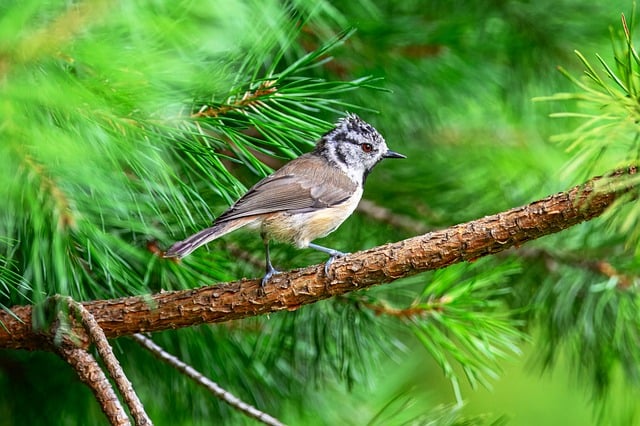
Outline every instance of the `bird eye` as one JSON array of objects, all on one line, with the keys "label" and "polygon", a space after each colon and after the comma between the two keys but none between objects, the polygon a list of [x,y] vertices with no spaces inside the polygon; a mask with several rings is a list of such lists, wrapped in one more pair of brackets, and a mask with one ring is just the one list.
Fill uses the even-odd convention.
[{"label": "bird eye", "polygon": [[362,142],[361,147],[363,151],[363,152],[368,153],[372,151],[373,149],[373,148],[372,144],[368,143],[363,143]]}]

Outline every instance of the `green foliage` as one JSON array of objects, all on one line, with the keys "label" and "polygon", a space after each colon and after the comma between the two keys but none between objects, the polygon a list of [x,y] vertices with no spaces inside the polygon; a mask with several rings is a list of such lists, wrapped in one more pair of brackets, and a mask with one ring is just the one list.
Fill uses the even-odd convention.
[{"label": "green foliage", "polygon": [[[146,245],[171,240],[165,233],[178,225],[179,236],[212,220],[206,201],[218,196],[227,204],[246,188],[228,170],[227,160],[240,164],[261,176],[271,171],[256,156],[263,153],[291,158],[301,152],[330,125],[317,114],[350,106],[336,95],[371,84],[370,78],[331,82],[309,75],[309,69],[322,64],[328,51],[349,35],[344,33],[283,67],[282,62],[299,30],[299,24],[281,10],[275,22],[262,22],[274,17],[267,13],[257,24],[279,29],[261,42],[250,30],[237,42],[222,46],[187,37],[188,27],[175,27],[174,20],[194,23],[196,18],[214,22],[222,21],[222,15],[199,16],[203,11],[187,4],[158,4],[159,10],[130,5],[110,13],[103,23],[70,45],[41,46],[25,58],[23,52],[8,51],[4,61],[11,84],[2,85],[3,147],[3,184],[1,196],[6,200],[0,232],[10,244],[3,244],[3,254],[20,268],[31,289],[29,296],[35,303],[52,294],[69,295],[79,300],[145,293],[151,288],[189,287],[212,278],[199,259],[180,269],[159,261]],[[59,21],[95,18],[91,10],[42,12],[43,33],[52,32]],[[259,17],[255,6],[246,11],[229,9],[244,26]],[[184,61],[192,49],[205,61]],[[129,13],[141,17],[140,26],[127,20]],[[65,51],[48,58],[45,48]],[[201,104],[199,93],[208,93],[208,104]],[[34,44],[28,37],[15,43]],[[14,281],[5,281],[17,295]],[[138,54],[149,50],[154,59]],[[268,57],[272,62],[267,69],[262,69]],[[12,297],[11,304],[26,301]],[[68,28],[69,35],[81,28]]]},{"label": "green foliage", "polygon": [[575,153],[564,172],[584,180],[593,175],[594,170],[600,173],[632,164],[637,164],[640,153],[638,142],[638,120],[640,116],[638,105],[640,98],[638,71],[640,67],[640,59],[633,44],[629,27],[623,15],[621,32],[612,31],[612,39],[614,54],[614,66],[610,66],[602,56],[596,54],[597,61],[604,71],[605,79],[583,54],[576,50],[576,54],[585,68],[583,80],[576,78],[563,68],[559,69],[581,91],[574,93],[561,93],[537,100],[565,101],[579,101],[580,112],[553,113],[551,117],[568,118],[575,118],[583,122],[570,132],[553,137],[552,140],[567,144],[567,151]]},{"label": "green foliage", "polygon": [[[553,278],[545,281],[536,296],[537,316],[542,325],[544,348],[541,357],[545,366],[551,366],[561,354],[568,354],[576,376],[582,382],[589,383],[597,396],[609,390],[618,368],[622,369],[626,381],[637,387],[640,376],[640,353],[633,348],[640,332],[639,325],[637,287],[639,222],[640,212],[633,193],[618,200],[618,206],[610,210],[605,216],[610,234],[608,238],[602,236],[595,246],[587,250],[586,236],[591,230],[584,230],[582,253],[551,251],[542,256],[559,266]],[[638,75],[640,60],[634,45],[632,31],[635,26],[635,11],[629,23],[623,14],[621,30],[611,30],[613,50],[613,65],[596,53],[596,59],[601,72],[581,52],[575,52],[585,69],[583,78],[579,79],[564,69],[560,70],[580,91],[572,93],[562,93],[538,99],[573,103],[577,111],[554,113],[553,117],[568,118],[579,124],[568,132],[557,135],[552,140],[565,145],[572,156],[563,172],[575,180],[629,166],[637,166],[640,159],[639,141],[640,96]],[[632,175],[623,185],[634,185],[639,179]]]},{"label": "green foliage", "polygon": [[542,324],[544,349],[539,355],[545,366],[550,367],[561,353],[568,354],[576,376],[581,382],[589,385],[597,395],[610,388],[618,366],[624,371],[625,380],[636,386],[640,383],[640,354],[635,348],[640,331],[637,295],[628,282],[621,282],[619,277],[594,277],[587,272],[570,264],[561,266],[559,278],[551,285],[545,285],[538,294],[535,302],[540,307],[537,313]]},{"label": "green foliage", "polygon": [[[82,300],[155,292],[261,275],[262,250],[259,238],[239,232],[192,254],[179,265],[157,257],[157,251],[207,224],[251,184],[286,160],[305,152],[345,109],[360,112],[384,134],[392,148],[409,155],[407,162],[380,166],[369,178],[364,196],[429,228],[443,227],[522,204],[591,176],[638,160],[638,56],[633,47],[634,20],[614,35],[614,61],[587,59],[627,2],[523,1],[476,2],[360,0],[356,2],[249,0],[242,1],[66,2],[27,0],[0,3],[0,213],[0,306],[36,303],[56,293]],[[501,424],[508,403],[500,403],[496,415],[471,416],[459,402],[474,395],[461,392],[465,385],[496,386],[506,359],[512,359],[530,331],[533,350],[548,368],[567,358],[581,384],[603,396],[622,371],[628,387],[638,387],[637,234],[638,202],[612,208],[607,228],[600,221],[584,224],[509,253],[264,318],[156,334],[154,340],[243,399],[292,424]],[[0,404],[0,415],[10,423],[82,423],[100,416],[90,394],[49,354],[0,353],[0,386],[16,395]],[[123,338],[115,342],[117,354],[157,424],[248,423],[246,419]],[[359,213],[322,243],[349,252],[415,234]],[[275,245],[274,258],[279,266],[295,267],[325,260],[321,255]],[[38,411],[27,409],[41,376],[56,389]],[[568,55],[580,45],[579,65],[586,68],[585,78],[577,78]],[[530,97],[556,92],[554,104],[530,103]],[[565,63],[566,82],[553,68]],[[547,120],[549,111],[568,120]]]},{"label": "green foliage", "polygon": [[522,336],[517,332],[516,325],[504,308],[502,296],[509,292],[509,288],[502,288],[501,282],[505,284],[509,277],[517,272],[517,268],[507,263],[496,267],[488,268],[471,267],[464,265],[449,268],[437,272],[422,291],[421,299],[414,305],[415,309],[425,310],[426,318],[422,319],[417,316],[411,317],[412,330],[444,372],[446,376],[451,378],[455,389],[459,386],[459,381],[451,361],[458,363],[473,388],[479,384],[489,386],[488,378],[497,378],[500,368],[500,362],[510,355],[519,353],[518,345]]},{"label": "green foliage", "polygon": [[[583,78],[579,80],[561,67],[561,72],[581,91],[573,93],[559,93],[549,97],[542,97],[537,100],[576,102],[580,109],[576,112],[566,112],[554,113],[551,117],[576,119],[580,124],[570,131],[553,137],[553,141],[566,145],[566,150],[574,154],[563,170],[566,175],[582,180],[594,175],[638,164],[640,159],[640,136],[638,123],[640,119],[640,80],[637,75],[640,70],[640,58],[634,45],[631,30],[635,25],[634,20],[636,15],[633,11],[630,24],[622,15],[622,28],[618,31],[611,30],[613,50],[613,65],[609,65],[603,57],[596,53],[597,60],[604,73],[604,78],[582,53],[575,51],[585,68]],[[619,200],[620,207],[613,209],[606,216],[610,224],[620,233],[627,236],[627,245],[635,248],[640,237],[640,207],[637,203],[629,204],[633,194]],[[631,176],[621,185],[634,185],[638,180],[638,176]],[[607,186],[606,180],[601,184]]]}]

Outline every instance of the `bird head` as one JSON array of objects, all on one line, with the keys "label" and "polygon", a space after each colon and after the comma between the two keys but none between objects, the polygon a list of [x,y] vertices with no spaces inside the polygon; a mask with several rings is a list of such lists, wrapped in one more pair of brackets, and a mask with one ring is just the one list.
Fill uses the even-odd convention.
[{"label": "bird head", "polygon": [[323,156],[329,161],[347,173],[353,180],[363,182],[375,165],[385,158],[406,158],[405,156],[389,149],[385,140],[375,128],[353,113],[349,113],[338,121],[333,129],[324,134],[316,146],[316,153]]}]

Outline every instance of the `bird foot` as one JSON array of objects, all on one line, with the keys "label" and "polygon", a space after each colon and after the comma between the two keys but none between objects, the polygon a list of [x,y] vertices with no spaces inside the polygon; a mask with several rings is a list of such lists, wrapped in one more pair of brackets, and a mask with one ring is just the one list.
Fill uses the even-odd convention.
[{"label": "bird foot", "polygon": [[261,281],[260,286],[258,292],[260,296],[264,296],[266,294],[264,288],[273,275],[279,274],[282,271],[276,270],[273,266],[269,265],[266,272]]},{"label": "bird foot", "polygon": [[329,259],[325,262],[324,269],[325,276],[330,280],[334,279],[333,278],[331,273],[330,272],[330,267],[334,260],[337,258],[343,257],[349,254],[349,253],[342,252],[335,250],[331,250]]}]

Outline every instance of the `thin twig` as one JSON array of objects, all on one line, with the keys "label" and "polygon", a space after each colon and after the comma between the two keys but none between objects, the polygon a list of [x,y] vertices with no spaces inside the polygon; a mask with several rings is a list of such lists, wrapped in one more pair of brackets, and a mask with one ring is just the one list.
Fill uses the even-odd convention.
[{"label": "thin twig", "polygon": [[241,97],[235,96],[231,96],[222,104],[215,107],[205,105],[201,107],[199,111],[191,115],[192,118],[217,117],[231,111],[238,110],[257,105],[260,105],[262,102],[260,98],[276,93],[279,89],[274,85],[278,82],[275,80],[268,80],[260,83],[260,85],[254,90],[246,91]]},{"label": "thin twig", "polygon": [[397,228],[401,228],[416,234],[421,234],[429,231],[429,227],[422,222],[405,215],[398,214],[387,208],[379,205],[370,200],[362,199],[357,207],[357,211],[362,213],[378,221],[389,224]]},{"label": "thin twig", "polygon": [[69,298],[68,300],[70,309],[80,315],[84,327],[95,345],[98,352],[125,401],[134,419],[136,425],[141,426],[151,426],[152,422],[146,413],[142,404],[134,390],[131,383],[126,376],[111,347],[102,329],[97,322],[94,317],[85,307]]},{"label": "thin twig", "polygon": [[264,270],[264,260],[263,258],[252,253],[247,250],[242,248],[238,244],[231,242],[225,243],[225,250],[234,258],[242,261],[248,264],[254,268],[258,270]]},{"label": "thin twig", "polygon": [[35,159],[29,154],[21,152],[20,154],[23,155],[23,161],[30,173],[32,173],[39,179],[40,189],[45,195],[43,197],[51,201],[58,219],[58,227],[61,229],[74,228],[76,224],[76,220],[71,209],[69,199],[57,182],[49,175],[42,164],[37,163]]},{"label": "thin twig", "polygon": [[542,259],[545,263],[546,267],[551,271],[555,270],[558,264],[562,264],[579,269],[584,269],[604,276],[616,280],[616,287],[620,290],[626,290],[637,285],[640,280],[637,275],[624,274],[619,272],[611,263],[605,260],[597,259],[587,259],[581,256],[564,253],[559,253],[538,247],[532,247],[517,251],[519,256],[525,258],[535,258]]},{"label": "thin twig", "polygon": [[132,337],[136,341],[142,346],[150,351],[154,356],[175,368],[201,385],[211,392],[214,396],[225,402],[234,408],[250,417],[270,426],[283,426],[283,423],[271,416],[244,402],[214,382],[192,367],[166,351],[150,339],[139,333],[135,333]]},{"label": "thin twig", "polygon": [[382,301],[375,303],[364,301],[359,302],[361,306],[372,311],[376,315],[382,315],[399,318],[400,319],[410,319],[415,317],[426,316],[430,314],[442,312],[447,304],[453,300],[448,296],[444,296],[420,305],[414,305],[404,308],[395,308]]}]

